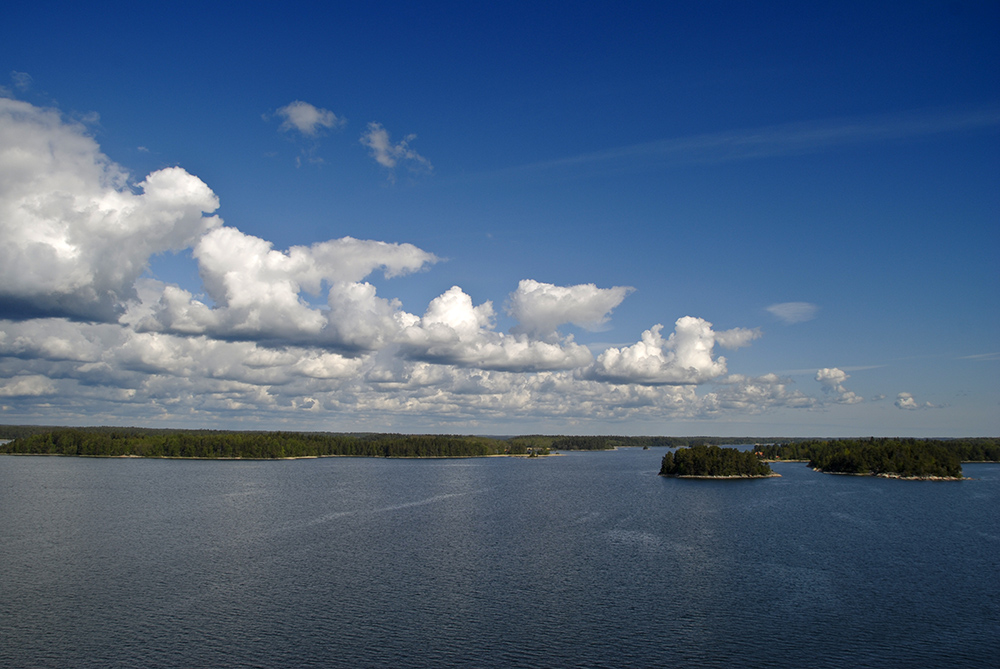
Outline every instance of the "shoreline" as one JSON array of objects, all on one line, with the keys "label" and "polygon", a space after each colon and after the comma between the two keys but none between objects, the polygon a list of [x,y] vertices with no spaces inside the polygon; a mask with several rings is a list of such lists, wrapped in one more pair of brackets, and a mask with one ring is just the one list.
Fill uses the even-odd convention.
[{"label": "shoreline", "polygon": [[893,479],[909,481],[960,481],[971,480],[970,477],[960,476],[959,477],[930,475],[931,476],[903,476],[902,474],[890,472],[882,473],[869,473],[845,472],[827,471],[817,468],[812,468],[815,472],[832,475],[847,476],[869,477],[876,478]]},{"label": "shoreline", "polygon": [[781,477],[781,474],[775,473],[764,475],[687,475],[659,474],[657,475],[666,478],[691,479],[718,480],[722,480],[763,479]]},{"label": "shoreline", "polygon": [[505,453],[481,455],[404,456],[362,455],[352,455],[338,454],[271,457],[208,457],[186,456],[148,456],[131,454],[113,455],[65,454],[61,453],[0,453],[0,456],[30,456],[110,459],[187,460],[214,461],[275,461],[332,458],[406,459],[465,459],[498,457],[523,458],[540,458],[565,455],[561,453],[540,454],[533,456],[529,454],[509,454]]}]

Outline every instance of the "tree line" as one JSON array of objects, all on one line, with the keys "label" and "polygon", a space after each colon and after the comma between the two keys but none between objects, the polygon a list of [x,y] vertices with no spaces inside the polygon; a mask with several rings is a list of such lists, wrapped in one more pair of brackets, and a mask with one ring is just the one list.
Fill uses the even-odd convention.
[{"label": "tree line", "polygon": [[587,435],[571,436],[544,435],[526,435],[509,438],[508,442],[531,446],[546,447],[556,450],[568,451],[575,450],[608,450],[623,447],[657,447],[680,448],[704,444],[724,445],[729,444],[750,444],[776,440],[768,437],[719,437],[697,436],[692,437],[652,436]]},{"label": "tree line", "polygon": [[[744,475],[751,470],[749,456],[767,460],[802,460],[823,471],[908,476],[961,476],[960,462],[977,461],[1000,462],[1000,438],[935,439],[879,438],[827,440],[790,440],[755,446],[753,452],[718,448],[719,444],[743,444],[763,441],[747,437],[583,436],[529,435],[506,438],[478,436],[362,433],[186,430],[127,427],[60,428],[39,426],[0,426],[0,435],[14,440],[0,446],[0,453],[116,456],[262,459],[337,455],[368,457],[455,457],[547,454],[552,450],[604,450],[622,447],[663,447],[680,448],[663,460],[671,468],[678,467],[690,471],[720,471],[724,457],[727,474],[681,474],[686,475]],[[715,446],[717,450],[703,451],[707,446]]]},{"label": "tree line", "polygon": [[231,458],[263,459],[332,456],[386,457],[464,457],[503,454],[510,452],[508,445],[501,441],[485,437],[446,435],[354,434],[278,432],[147,430],[132,428],[65,428],[28,435],[0,445],[0,453],[23,454],[43,454],[110,457],[119,456],[220,459]]},{"label": "tree line", "polygon": [[552,451],[601,450],[630,447],[683,447],[703,443],[751,443],[753,438],[740,438],[592,435],[572,436],[550,435],[526,435],[507,438],[443,435],[415,435],[372,433],[322,433],[186,430],[130,427],[100,427],[2,426],[2,435],[15,441],[0,445],[0,453],[159,457],[214,458],[249,458],[260,459],[338,455],[368,457],[460,457],[494,455],[530,455],[547,454]]}]

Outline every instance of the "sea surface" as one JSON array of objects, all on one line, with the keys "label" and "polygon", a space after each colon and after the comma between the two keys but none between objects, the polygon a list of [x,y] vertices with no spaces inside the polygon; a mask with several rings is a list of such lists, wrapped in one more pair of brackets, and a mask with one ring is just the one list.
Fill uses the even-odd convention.
[{"label": "sea surface", "polygon": [[280,461],[201,461],[0,456],[0,667],[994,667],[1000,665],[1000,464],[966,464],[964,482],[917,482],[819,474],[796,462],[773,465],[782,478],[742,481],[669,480],[656,476],[664,448],[531,458],[416,460],[333,458]]}]

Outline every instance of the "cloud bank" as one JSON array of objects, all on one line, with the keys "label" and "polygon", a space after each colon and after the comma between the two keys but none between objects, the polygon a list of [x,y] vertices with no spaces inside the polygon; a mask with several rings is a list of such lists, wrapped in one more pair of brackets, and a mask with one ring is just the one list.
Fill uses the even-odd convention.
[{"label": "cloud bank", "polygon": [[[560,285],[523,278],[504,299],[504,312],[515,324],[500,332],[492,300],[477,300],[456,284],[411,313],[398,298],[380,296],[369,279],[378,272],[392,283],[436,266],[437,256],[411,244],[343,237],[285,249],[222,222],[219,199],[206,183],[178,166],[157,170],[138,180],[104,154],[85,126],[65,119],[58,111],[0,97],[0,307],[0,410],[25,422],[44,422],[57,415],[67,422],[157,422],[200,426],[235,417],[255,421],[380,429],[405,418],[465,427],[508,420],[569,421],[693,418],[820,406],[821,402],[793,388],[791,381],[769,373],[755,378],[732,373],[717,348],[740,349],[762,335],[756,328],[715,329],[712,323],[693,315],[677,318],[669,335],[656,323],[630,345],[608,348],[596,355],[564,331],[569,326],[590,330],[610,329],[612,313],[634,289],[626,286]],[[394,145],[382,125],[372,123],[362,139],[376,161],[390,171],[401,164],[429,169],[431,164],[409,147],[412,135]],[[283,130],[311,137],[343,122],[330,112],[299,101],[279,109]],[[169,252],[188,253],[198,266],[201,286],[162,283],[145,275],[152,257]],[[827,397],[845,405],[861,400],[842,386],[847,375],[834,367],[816,374]],[[797,310],[785,306],[773,313],[788,320]]]}]

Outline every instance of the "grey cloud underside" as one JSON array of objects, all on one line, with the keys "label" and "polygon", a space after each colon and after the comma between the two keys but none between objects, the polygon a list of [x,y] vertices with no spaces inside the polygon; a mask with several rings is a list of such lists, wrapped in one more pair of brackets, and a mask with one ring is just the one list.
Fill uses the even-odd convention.
[{"label": "grey cloud underside", "polygon": [[[82,326],[64,321],[34,321],[17,324],[0,324],[7,335],[0,343],[0,394],[11,397],[50,397],[49,401],[70,407],[81,394],[112,412],[113,406],[158,407],[169,414],[223,410],[237,414],[297,415],[307,405],[311,411],[346,409],[361,415],[427,415],[450,421],[489,416],[498,418],[513,411],[522,416],[577,418],[680,417],[707,416],[740,404],[749,412],[791,404],[795,399],[778,379],[726,380],[719,394],[697,395],[692,387],[653,387],[580,380],[571,370],[528,374],[472,369],[393,358],[383,364],[374,357],[350,359],[311,348],[267,349],[251,342],[233,343],[210,339],[135,332],[119,325]],[[30,352],[34,356],[32,373],[8,374],[12,351]],[[43,341],[43,330],[52,334]]]},{"label": "grey cloud underside", "polygon": [[27,296],[21,295],[11,296],[0,291],[0,320],[19,321],[40,318],[65,318],[85,322],[115,322],[124,312],[122,297],[117,295],[110,296],[103,300],[93,299],[81,301],[78,295],[57,295],[48,294]]},{"label": "grey cloud underside", "polygon": [[221,223],[215,216],[205,216],[218,209],[218,199],[203,182],[180,168],[165,168],[132,185],[126,172],[107,158],[81,125],[64,122],[58,113],[6,98],[0,98],[0,233],[5,242],[0,248],[0,293],[4,301],[6,318],[22,318],[34,315],[62,316],[85,320],[114,321],[124,312],[128,301],[136,298],[134,284],[154,254],[188,248],[206,231]]}]

